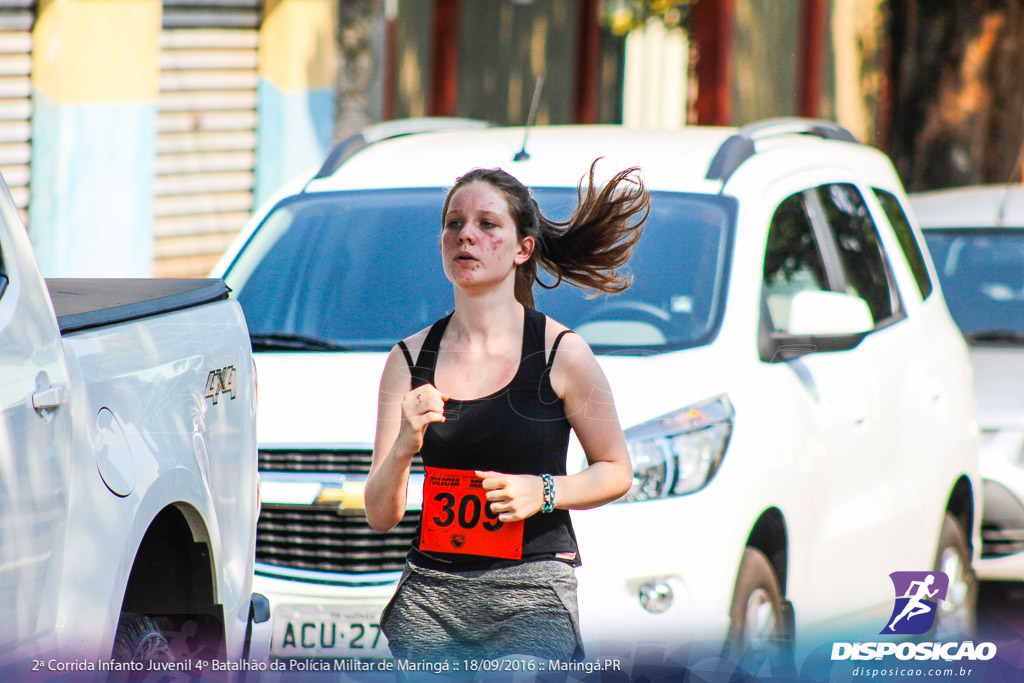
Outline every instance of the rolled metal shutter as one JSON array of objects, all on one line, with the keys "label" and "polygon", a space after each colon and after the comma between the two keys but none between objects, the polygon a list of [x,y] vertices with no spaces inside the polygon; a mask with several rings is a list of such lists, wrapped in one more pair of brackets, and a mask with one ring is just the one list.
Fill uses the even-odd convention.
[{"label": "rolled metal shutter", "polygon": [[154,207],[154,276],[204,276],[249,218],[253,205],[254,170],[256,154],[259,0],[164,0],[161,40],[159,112]]},{"label": "rolled metal shutter", "polygon": [[0,0],[0,170],[25,221],[29,198],[32,102],[31,98],[32,36],[36,12],[36,0]]}]

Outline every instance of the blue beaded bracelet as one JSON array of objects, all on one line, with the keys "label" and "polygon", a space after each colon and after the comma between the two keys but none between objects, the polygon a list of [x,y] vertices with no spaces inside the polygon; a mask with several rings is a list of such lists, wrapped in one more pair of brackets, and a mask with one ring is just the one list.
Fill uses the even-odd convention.
[{"label": "blue beaded bracelet", "polygon": [[544,488],[544,502],[540,511],[543,513],[551,513],[555,508],[555,491],[553,479],[550,474],[540,474]]}]

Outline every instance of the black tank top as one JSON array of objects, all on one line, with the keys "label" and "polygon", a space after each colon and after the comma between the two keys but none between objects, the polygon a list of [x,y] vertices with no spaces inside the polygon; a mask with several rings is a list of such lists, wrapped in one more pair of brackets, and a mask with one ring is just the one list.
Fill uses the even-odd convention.
[{"label": "black tank top", "polygon": [[[428,424],[420,453],[424,466],[468,470],[488,470],[512,474],[565,475],[570,425],[565,415],[563,403],[552,388],[549,375],[558,345],[566,330],[557,336],[549,358],[545,357],[545,315],[530,308],[524,308],[525,316],[521,358],[517,373],[508,385],[488,396],[469,400],[449,399],[445,405],[445,421]],[[538,513],[525,520],[522,560],[511,560],[474,555],[420,551],[418,531],[408,557],[415,564],[438,570],[459,571],[498,568],[536,560],[558,559],[577,566],[580,562],[576,540],[568,511],[557,509],[550,513]],[[451,314],[431,326],[415,364],[406,345],[398,342],[410,367],[413,388],[434,383],[434,374],[441,338],[451,318]]]}]

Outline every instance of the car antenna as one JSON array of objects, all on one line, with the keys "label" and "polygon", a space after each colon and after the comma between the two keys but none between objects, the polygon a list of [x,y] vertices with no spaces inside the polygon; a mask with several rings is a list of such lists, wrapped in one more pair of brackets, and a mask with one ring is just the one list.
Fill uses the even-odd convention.
[{"label": "car antenna", "polygon": [[[1009,178],[1006,183],[1002,199],[999,206],[996,223],[996,227],[1000,228],[1004,225],[1006,205],[1009,199],[1011,187],[1015,184],[1014,179],[1018,168],[1021,168],[1024,161],[1024,144],[1022,144],[1020,151],[1011,170]],[[1022,174],[1024,174],[1024,168],[1022,168]],[[1024,182],[1024,176],[1021,181]]]},{"label": "car antenna", "polygon": [[522,148],[514,157],[514,162],[530,160],[530,154],[526,151],[526,147],[529,133],[531,128],[534,124],[544,79],[543,74],[539,74],[537,78],[529,112],[525,127]]}]

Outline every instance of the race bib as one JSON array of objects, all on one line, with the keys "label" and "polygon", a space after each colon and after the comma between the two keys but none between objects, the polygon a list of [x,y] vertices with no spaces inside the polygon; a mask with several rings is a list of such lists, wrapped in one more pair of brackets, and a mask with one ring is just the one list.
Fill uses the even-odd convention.
[{"label": "race bib", "polygon": [[466,470],[427,467],[423,490],[423,504],[420,549],[426,551],[479,555],[500,558],[521,559],[524,521],[503,522],[498,519],[498,513],[492,511],[480,478],[472,471]]}]

